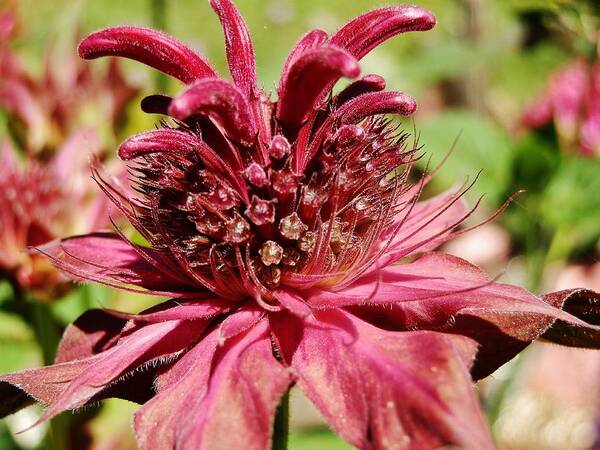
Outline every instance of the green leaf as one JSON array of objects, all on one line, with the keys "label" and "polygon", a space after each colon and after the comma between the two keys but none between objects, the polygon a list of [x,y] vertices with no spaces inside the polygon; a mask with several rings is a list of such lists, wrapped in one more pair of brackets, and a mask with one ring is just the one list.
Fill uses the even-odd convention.
[{"label": "green leaf", "polygon": [[471,191],[471,196],[477,197],[484,193],[488,196],[488,203],[499,203],[506,199],[503,196],[506,191],[510,176],[511,146],[510,140],[503,130],[490,120],[471,112],[460,110],[448,110],[427,123],[420,124],[420,139],[419,143],[424,145],[424,149],[427,154],[425,160],[430,154],[432,158],[430,167],[434,167],[448,152],[456,138],[460,135],[455,150],[434,180],[435,184],[441,188],[448,188],[458,182],[462,182],[466,177],[472,178],[482,171],[478,182]]}]

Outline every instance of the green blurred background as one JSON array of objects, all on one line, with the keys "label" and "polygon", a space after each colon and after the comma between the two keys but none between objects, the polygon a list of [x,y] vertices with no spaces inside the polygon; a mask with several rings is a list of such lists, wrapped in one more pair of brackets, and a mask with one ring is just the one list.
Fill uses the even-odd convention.
[{"label": "green blurred background", "polygon": [[[435,12],[439,23],[432,32],[401,35],[378,48],[362,61],[362,73],[378,73],[386,78],[389,89],[406,91],[416,98],[420,106],[414,124],[433,164],[445,156],[458,136],[456,148],[433,184],[430,193],[443,190],[483,170],[470,194],[472,199],[486,194],[476,220],[495,210],[515,191],[526,189],[498,222],[506,248],[497,260],[480,262],[496,275],[508,267],[503,278],[542,292],[556,287],[556,281],[570,266],[583,267],[586,274],[596,274],[580,283],[599,283],[600,272],[589,269],[597,263],[600,228],[600,158],[584,158],[562,144],[552,127],[537,131],[522,129],[521,118],[526,107],[543,92],[550,74],[579,57],[592,61],[598,59],[598,5],[595,1],[507,0],[423,0],[414,2]],[[76,39],[93,30],[116,24],[153,25],[162,28],[202,53],[223,73],[227,72],[220,24],[205,0],[24,0],[16,2],[20,32],[11,44],[33,73],[42,73],[49,44],[74,52]],[[238,5],[254,40],[259,78],[266,91],[273,91],[288,52],[300,35],[312,27],[333,31],[350,19],[367,10],[391,3],[387,1],[359,0],[238,0]],[[559,402],[544,410],[538,426],[519,434],[502,426],[506,402],[536,396],[537,384],[521,380],[528,364],[517,361],[479,386],[497,439],[501,448],[591,448],[597,438],[592,429],[597,420],[595,401],[577,408],[578,421],[592,424],[580,434],[569,437],[573,430],[547,432],[547,426],[567,407]],[[12,292],[7,283],[0,285],[0,372],[6,372],[41,364],[42,352],[30,323],[10,307]],[[72,426],[78,420],[93,437],[87,448],[110,450],[135,448],[130,425],[134,405],[113,399],[70,420]],[[124,137],[155,126],[156,118],[139,112],[139,99],[160,89],[175,94],[182,86],[161,78],[137,63],[122,64],[130,81],[140,87],[139,98],[128,107],[127,120],[114,136],[103,124],[110,119],[93,114],[90,119],[108,146],[114,146]],[[87,307],[108,307],[137,312],[156,301],[143,296],[119,293],[97,286],[81,286],[48,307],[61,325],[71,322]],[[301,398],[294,404],[298,408],[289,449],[339,449],[350,448],[320,424],[318,419]],[[0,425],[0,450],[28,448],[61,448],[42,427],[36,436],[14,434],[33,421],[34,413],[5,421]],[[0,114],[0,134],[10,134],[7,114]],[[104,60],[88,63],[97,71],[106,66]],[[519,357],[533,361],[540,355]]]}]

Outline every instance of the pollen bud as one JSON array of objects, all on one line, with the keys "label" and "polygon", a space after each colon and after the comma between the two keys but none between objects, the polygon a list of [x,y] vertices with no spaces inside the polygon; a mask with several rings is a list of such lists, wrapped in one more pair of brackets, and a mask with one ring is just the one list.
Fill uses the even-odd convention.
[{"label": "pollen bud", "polygon": [[268,178],[264,170],[260,165],[256,163],[252,163],[247,167],[245,171],[245,175],[251,184],[257,187],[265,187],[268,183]]},{"label": "pollen bud", "polygon": [[316,243],[316,233],[310,231],[306,231],[301,237],[299,241],[298,246],[300,250],[307,253],[311,252],[314,247]]},{"label": "pollen bud", "polygon": [[291,172],[284,170],[280,171],[272,171],[272,182],[273,188],[277,193],[282,194],[291,194],[295,192],[297,188],[296,180],[294,176]]},{"label": "pollen bud", "polygon": [[261,260],[265,266],[270,266],[274,264],[276,265],[280,263],[282,259],[283,255],[283,248],[277,243],[273,241],[269,240],[264,243],[261,248],[260,252]]},{"label": "pollen bud", "polygon": [[247,240],[250,236],[250,225],[241,217],[238,216],[226,223],[226,240],[232,243],[238,244],[243,242]]},{"label": "pollen bud", "polygon": [[292,240],[298,240],[304,231],[305,232],[308,228],[301,220],[297,213],[295,212],[281,219],[279,226],[280,233],[286,238]]},{"label": "pollen bud", "polygon": [[337,144],[341,147],[348,147],[357,143],[363,140],[365,136],[365,132],[363,128],[359,126],[355,125],[345,125],[338,130],[336,138]]},{"label": "pollen bud", "polygon": [[217,186],[209,197],[209,200],[216,205],[219,209],[223,210],[227,210],[231,208],[237,204],[234,194],[228,189],[222,186]]},{"label": "pollen bud", "polygon": [[275,208],[273,201],[269,201],[261,199],[255,195],[252,198],[251,203],[245,212],[246,215],[254,224],[259,226],[275,222]]},{"label": "pollen bud", "polygon": [[288,141],[284,136],[280,135],[275,135],[272,140],[269,149],[270,155],[273,159],[278,160],[282,159],[288,155],[291,147]]}]

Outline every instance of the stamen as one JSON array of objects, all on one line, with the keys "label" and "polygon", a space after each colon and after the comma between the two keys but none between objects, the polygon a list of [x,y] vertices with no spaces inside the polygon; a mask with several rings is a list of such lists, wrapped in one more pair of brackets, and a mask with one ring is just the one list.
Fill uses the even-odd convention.
[{"label": "stamen", "polygon": [[281,262],[283,255],[283,248],[277,243],[273,241],[269,240],[264,243],[261,248],[260,252],[260,256],[262,261],[265,266],[277,265]]},{"label": "stamen", "polygon": [[250,236],[250,225],[242,218],[238,216],[226,224],[226,240],[232,243],[237,244],[245,242]]},{"label": "stamen", "polygon": [[279,226],[280,233],[286,238],[292,240],[298,240],[304,231],[305,232],[308,228],[301,220],[297,213],[294,212],[281,220]]}]

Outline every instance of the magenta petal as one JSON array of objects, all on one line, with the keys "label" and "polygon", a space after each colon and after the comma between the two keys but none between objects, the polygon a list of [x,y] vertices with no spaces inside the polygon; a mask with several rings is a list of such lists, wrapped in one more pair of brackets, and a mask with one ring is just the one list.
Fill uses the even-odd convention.
[{"label": "magenta petal", "polygon": [[207,322],[198,321],[188,322],[172,321],[147,325],[120,339],[117,345],[102,353],[86,369],[71,380],[64,380],[69,382],[56,400],[50,406],[40,420],[48,420],[64,410],[77,408],[84,405],[108,387],[113,382],[132,370],[138,369],[145,364],[159,363],[168,359],[187,347],[193,340],[199,336]]},{"label": "magenta petal", "polygon": [[360,68],[355,58],[343,49],[330,46],[325,46],[304,52],[292,64],[281,83],[277,108],[277,118],[290,127],[298,127],[305,118],[318,104],[336,81],[342,77],[354,78],[360,74]]},{"label": "magenta petal", "polygon": [[159,394],[136,413],[134,424],[140,446],[145,450],[161,450],[169,448],[184,450],[230,450],[247,449],[268,450],[272,431],[274,413],[280,398],[290,384],[290,374],[273,356],[266,321],[262,321],[249,330],[227,341],[224,346],[217,348],[217,330],[205,338],[169,370],[170,384],[163,378]]},{"label": "magenta petal", "polygon": [[116,27],[104,29],[91,34],[79,44],[79,55],[85,59],[93,59],[105,56],[118,56],[136,60],[172,76],[188,84],[202,78],[219,76],[215,70],[199,55],[180,42],[162,32],[150,29],[135,27]]},{"label": "magenta petal", "polygon": [[265,312],[262,308],[257,307],[250,304],[242,307],[239,311],[234,314],[230,315],[223,320],[219,327],[218,339],[219,345],[224,345],[226,341],[244,332],[252,327],[264,318]]},{"label": "magenta petal", "polygon": [[248,102],[240,90],[228,82],[214,78],[196,82],[180,95],[174,99],[169,108],[169,114],[181,121],[195,115],[207,115],[214,119],[225,131],[232,140],[248,145],[253,141],[257,133]]},{"label": "magenta petal", "polygon": [[110,314],[121,319],[141,323],[157,323],[174,320],[188,321],[202,319],[208,319],[229,312],[233,306],[230,301],[219,298],[205,299],[196,301],[192,300],[180,301],[172,300],[161,304],[160,310],[153,309],[137,314],[129,314],[116,311],[106,311]]},{"label": "magenta petal", "polygon": [[243,19],[232,2],[228,0],[210,0],[210,4],[218,15],[224,32],[227,58],[231,75],[235,84],[240,90],[249,100],[254,98],[257,94],[256,70],[255,65],[255,58],[251,40],[247,27]]},{"label": "magenta petal", "polygon": [[65,389],[66,384],[77,377],[93,364],[99,360],[99,355],[83,359],[62,363],[36,369],[30,369],[10,374],[0,376],[0,418],[13,413],[35,401],[45,404],[50,404],[58,400]]},{"label": "magenta petal", "polygon": [[347,50],[359,60],[380,44],[398,34],[413,31],[426,31],[434,27],[436,23],[435,17],[427,10],[411,5],[401,5],[403,6],[390,7],[377,9],[356,18],[340,29],[331,39],[331,44],[339,46]]},{"label": "magenta petal", "polygon": [[[288,73],[291,66],[297,59],[307,51],[322,46],[327,41],[328,37],[327,33],[324,30],[316,29],[308,32],[303,36],[299,40],[289,54],[284,66],[280,79],[280,83],[287,78]],[[281,83],[278,91],[282,91],[283,87]]]},{"label": "magenta petal", "polygon": [[422,449],[454,445],[466,448],[489,449],[493,447],[476,398],[468,371],[477,349],[476,344],[468,338],[447,335],[431,332],[389,332],[374,327],[344,311],[339,310],[316,314],[303,320],[291,316],[273,315],[271,322],[276,337],[286,361],[290,361],[300,387],[317,407],[334,430],[350,443],[359,448],[385,449],[399,447]]},{"label": "magenta petal", "polygon": [[408,95],[400,92],[377,92],[373,93],[368,93],[355,98],[344,105],[336,112],[336,116],[339,117],[343,124],[355,124],[367,117],[380,114],[388,114],[411,115],[416,111],[417,106],[414,99]]},{"label": "magenta petal", "polygon": [[[193,323],[168,322],[144,327],[122,338],[118,343],[103,351],[96,353],[106,342],[114,337],[112,332],[108,333],[101,331],[68,329],[65,335],[58,354],[60,359],[89,355],[38,369],[33,369],[0,376],[0,416],[7,415],[31,403],[31,399],[51,406],[41,420],[46,420],[63,410],[76,408],[107,397],[117,397],[139,402],[147,401],[152,394],[152,371],[141,372],[142,365],[150,362],[151,365],[165,363],[167,359],[188,345],[190,341],[201,332],[205,324],[197,321]],[[78,322],[78,328],[93,327],[91,320],[99,317],[97,313],[91,316],[86,314]],[[120,378],[127,371],[127,379]],[[103,323],[107,324],[105,318],[101,318]],[[88,343],[83,341],[89,339]]]},{"label": "magenta petal", "polygon": [[385,89],[386,83],[384,78],[375,74],[369,74],[350,84],[335,97],[335,103],[338,107],[359,96],[368,93],[381,91]]},{"label": "magenta petal", "polygon": [[[337,293],[339,300],[346,298],[355,290],[353,313],[378,326],[394,330],[408,330],[423,329],[463,335],[479,341],[480,347],[472,374],[476,378],[487,376],[522,350],[558,319],[596,335],[598,328],[583,321],[551,305],[523,289],[511,285],[494,282],[475,266],[462,259],[441,253],[430,253],[409,264],[390,266],[381,270],[379,274],[370,274],[346,289]],[[384,306],[360,305],[357,293],[374,283],[377,278],[381,280],[381,291],[388,300],[397,299]],[[323,293],[321,297],[323,303],[330,294]],[[377,301],[383,300],[378,294]]]},{"label": "magenta petal", "polygon": [[190,133],[172,129],[161,129],[139,133],[129,138],[119,146],[118,153],[120,158],[127,161],[137,157],[153,153],[169,152],[183,156],[193,152],[202,142],[198,137]]},{"label": "magenta petal", "polygon": [[[36,250],[49,257],[56,266],[75,278],[90,281],[94,281],[110,285],[130,285],[147,289],[152,294],[176,297],[193,296],[186,289],[191,290],[195,285],[176,274],[174,270],[169,270],[163,258],[152,250],[134,246],[115,233],[100,233],[91,234],[54,241],[40,247]],[[195,287],[197,297],[198,291]]]}]

